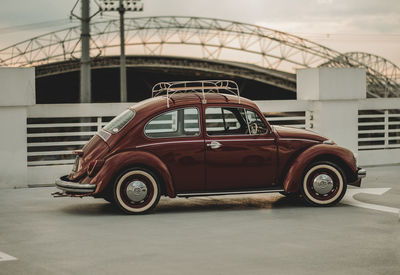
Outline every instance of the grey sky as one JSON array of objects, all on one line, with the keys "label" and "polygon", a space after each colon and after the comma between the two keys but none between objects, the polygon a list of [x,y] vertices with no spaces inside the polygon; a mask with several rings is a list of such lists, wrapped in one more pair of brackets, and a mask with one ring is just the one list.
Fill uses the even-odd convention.
[{"label": "grey sky", "polygon": [[[351,51],[364,51],[383,56],[400,66],[400,0],[394,0],[272,0],[203,0],[199,1],[179,0],[143,0],[145,5],[145,11],[141,13],[132,13],[133,16],[176,15],[200,16],[226,19],[261,25],[299,35],[342,52]],[[0,49],[9,45],[52,30],[67,27],[68,21],[58,21],[50,25],[46,23],[35,25],[16,28],[9,28],[12,26],[29,24],[60,19],[68,19],[70,11],[76,0],[40,0],[30,1],[2,0],[2,7],[0,11]],[[96,9],[92,0],[92,10]],[[71,24],[79,24],[76,20]],[[112,15],[108,13],[106,18]],[[113,13],[115,17],[118,13]]]}]

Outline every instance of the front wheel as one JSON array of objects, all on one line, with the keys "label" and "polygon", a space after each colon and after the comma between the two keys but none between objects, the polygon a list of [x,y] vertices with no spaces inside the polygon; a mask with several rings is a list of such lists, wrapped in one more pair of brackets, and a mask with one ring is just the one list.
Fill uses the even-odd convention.
[{"label": "front wheel", "polygon": [[121,210],[128,214],[138,214],[145,213],[153,209],[157,204],[160,198],[160,188],[156,176],[150,171],[140,168],[133,168],[125,171],[118,177],[114,185],[114,200]]},{"label": "front wheel", "polygon": [[337,204],[341,200],[345,193],[347,188],[347,181],[345,175],[340,167],[331,162],[325,161],[320,161],[312,164],[306,169],[301,187],[301,193],[304,200],[311,205],[320,206],[331,206]]}]

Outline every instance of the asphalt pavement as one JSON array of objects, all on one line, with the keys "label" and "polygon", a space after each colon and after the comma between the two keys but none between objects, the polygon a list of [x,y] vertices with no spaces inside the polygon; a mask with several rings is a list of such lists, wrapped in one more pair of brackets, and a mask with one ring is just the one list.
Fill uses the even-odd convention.
[{"label": "asphalt pavement", "polygon": [[367,167],[367,176],[360,189],[354,187],[338,206],[326,208],[308,207],[298,200],[291,200],[279,194],[266,194],[178,199],[162,198],[154,212],[148,215],[132,216],[123,214],[111,204],[101,199],[85,198],[52,198],[50,194],[55,188],[0,189],[0,274],[209,274],[400,274],[400,223],[398,210],[400,209],[400,166]]}]

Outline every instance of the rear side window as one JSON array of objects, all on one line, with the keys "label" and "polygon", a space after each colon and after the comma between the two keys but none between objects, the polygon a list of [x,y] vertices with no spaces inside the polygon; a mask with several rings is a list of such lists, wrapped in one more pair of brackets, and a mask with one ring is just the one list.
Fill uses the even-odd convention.
[{"label": "rear side window", "polygon": [[166,112],[150,120],[145,127],[144,131],[146,136],[153,138],[185,137],[186,136],[198,136],[200,133],[199,117],[199,113],[197,108],[185,108]]},{"label": "rear side window", "polygon": [[135,115],[135,111],[130,109],[127,109],[119,115],[117,116],[104,126],[103,129],[113,134],[117,133],[123,129],[133,118]]}]

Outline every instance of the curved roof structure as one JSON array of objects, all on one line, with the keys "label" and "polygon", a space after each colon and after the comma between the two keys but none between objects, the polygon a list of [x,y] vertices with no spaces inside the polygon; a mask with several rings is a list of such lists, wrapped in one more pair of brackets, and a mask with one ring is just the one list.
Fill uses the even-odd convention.
[{"label": "curved roof structure", "polygon": [[[371,58],[355,53],[343,54],[303,38],[268,28],[238,22],[208,18],[190,17],[163,17],[125,18],[126,55],[174,56],[203,59],[244,67],[255,70],[259,69],[268,71],[283,76],[287,73],[294,73],[296,69],[301,68],[324,66],[341,67],[360,67],[366,69],[368,81],[368,95],[372,97],[398,97],[400,93],[399,75],[397,66],[382,58],[369,55]],[[36,37],[0,50],[0,66],[40,66],[52,63],[76,62],[80,56],[80,25]],[[94,61],[96,57],[111,57],[119,54],[119,23],[117,19],[103,21],[91,22],[91,55]],[[66,66],[55,66],[52,70],[62,73]],[[113,58],[102,58],[113,62]]]},{"label": "curved roof structure", "polygon": [[351,60],[356,60],[361,63],[367,65],[368,67],[373,69],[373,70],[378,72],[397,82],[400,82],[400,68],[396,65],[390,61],[382,57],[375,55],[363,52],[349,52],[344,54],[346,56],[351,58]]},{"label": "curved roof structure", "polygon": [[[366,69],[369,89],[374,91],[373,96],[386,97],[400,97],[400,68],[396,65],[383,57],[363,52],[348,52],[322,65],[322,66],[337,67],[345,66],[346,67],[361,67]],[[383,76],[385,77],[378,77]]]},{"label": "curved roof structure", "polygon": [[[186,70],[199,71],[214,74],[223,75],[229,77],[239,77],[243,79],[252,80],[261,83],[270,85],[284,89],[292,92],[296,92],[296,75],[292,74],[243,63],[228,61],[223,61],[195,58],[187,58],[172,56],[160,56],[132,55],[126,57],[126,66],[130,68],[143,68],[177,70]],[[40,78],[59,74],[60,72],[64,73],[78,71],[80,70],[80,60],[67,61],[63,61],[41,65],[36,68],[36,78]],[[91,59],[91,69],[115,68],[119,68],[120,64],[120,60],[119,56],[102,56]]]}]

